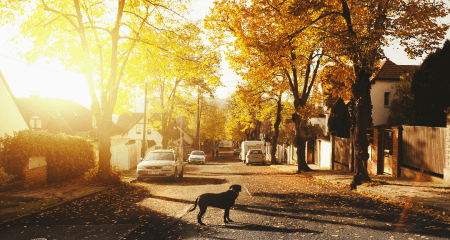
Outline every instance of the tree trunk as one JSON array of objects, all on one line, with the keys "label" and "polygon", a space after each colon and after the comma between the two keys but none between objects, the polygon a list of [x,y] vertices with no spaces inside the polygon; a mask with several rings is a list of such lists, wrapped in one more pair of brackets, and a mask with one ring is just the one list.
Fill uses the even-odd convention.
[{"label": "tree trunk", "polygon": [[281,112],[282,110],[281,97],[280,97],[277,102],[277,111],[276,120],[274,124],[274,135],[272,139],[271,154],[271,164],[276,164],[276,160],[275,155],[277,147],[277,142],[279,134],[279,128],[281,121]]},{"label": "tree trunk", "polygon": [[296,132],[295,140],[297,148],[297,155],[298,169],[298,173],[310,171],[312,170],[309,167],[306,162],[305,152],[306,148],[306,120],[301,119],[298,115],[297,113],[293,114],[295,115],[294,119]]},{"label": "tree trunk", "polygon": [[351,88],[354,96],[352,113],[353,111],[353,139],[355,155],[355,174],[350,185],[351,189],[356,189],[356,186],[361,184],[364,182],[370,182],[371,180],[368,174],[367,167],[367,162],[369,157],[368,150],[369,143],[367,135],[367,128],[370,127],[371,119],[371,108],[370,85],[369,74],[363,70],[361,70],[353,87]]},{"label": "tree trunk", "polygon": [[169,131],[168,123],[167,114],[163,113],[165,114],[162,114],[161,125],[162,125],[161,129],[162,139],[162,148],[164,149],[168,149],[168,144],[170,136]]},{"label": "tree trunk", "polygon": [[104,116],[99,125],[98,124],[99,142],[99,175],[102,180],[107,180],[110,178],[111,170],[111,149],[110,151],[111,146],[110,131],[111,124],[112,122],[107,120]]}]

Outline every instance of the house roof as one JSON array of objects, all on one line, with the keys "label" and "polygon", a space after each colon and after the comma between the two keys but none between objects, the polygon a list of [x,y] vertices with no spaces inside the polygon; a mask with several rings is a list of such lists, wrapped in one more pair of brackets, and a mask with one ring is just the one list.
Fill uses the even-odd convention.
[{"label": "house roof", "polygon": [[132,113],[128,114],[124,114],[119,116],[116,124],[120,127],[126,130],[126,132],[127,132],[144,117],[144,113]]},{"label": "house roof", "polygon": [[410,75],[414,74],[414,72],[420,67],[417,65],[398,65],[388,59],[385,59],[377,64],[376,66],[379,70],[373,75],[371,79],[371,83],[374,84],[377,80],[388,81],[400,81],[401,76],[409,73]]},{"label": "house roof", "polygon": [[[84,132],[92,130],[92,116],[91,111],[87,108],[71,100],[46,98],[34,97],[29,98],[16,98],[17,105],[24,119],[28,119],[34,116],[42,118],[43,129],[47,129],[49,132],[56,133],[69,133]],[[30,124],[28,120],[26,124]]]},{"label": "house roof", "polygon": [[25,130],[29,128],[25,120],[21,114],[19,108],[18,110],[16,99],[7,82],[1,71],[0,72],[0,100],[2,108],[2,112],[0,112],[0,138],[5,134],[13,135],[15,131]]},{"label": "house roof", "polygon": [[0,70],[0,78],[3,82],[5,86],[11,97],[15,100],[15,99],[14,95],[4,77],[4,76]]}]

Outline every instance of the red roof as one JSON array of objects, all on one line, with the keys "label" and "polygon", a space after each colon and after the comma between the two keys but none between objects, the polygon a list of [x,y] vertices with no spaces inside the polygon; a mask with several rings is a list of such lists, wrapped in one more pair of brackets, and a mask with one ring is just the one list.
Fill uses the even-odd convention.
[{"label": "red roof", "polygon": [[378,65],[379,70],[371,79],[372,84],[374,84],[376,80],[392,81],[400,81],[400,76],[404,75],[408,73],[413,76],[414,72],[420,67],[417,65],[398,65],[388,59],[385,60],[378,63]]}]

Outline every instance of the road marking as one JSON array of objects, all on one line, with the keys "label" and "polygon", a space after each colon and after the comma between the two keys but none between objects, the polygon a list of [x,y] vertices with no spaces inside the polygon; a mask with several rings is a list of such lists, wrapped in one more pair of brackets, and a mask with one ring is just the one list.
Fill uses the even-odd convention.
[{"label": "road marking", "polygon": [[244,187],[249,195],[250,196],[252,196],[247,188],[244,186]]}]

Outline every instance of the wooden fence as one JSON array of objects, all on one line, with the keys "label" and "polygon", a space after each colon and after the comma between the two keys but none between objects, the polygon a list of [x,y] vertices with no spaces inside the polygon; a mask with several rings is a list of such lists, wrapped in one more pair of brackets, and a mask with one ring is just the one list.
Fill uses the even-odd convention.
[{"label": "wooden fence", "polygon": [[402,137],[402,157],[401,164],[418,169],[436,173],[439,174],[444,174],[445,145],[445,128],[422,127],[416,126],[403,126]]},{"label": "wooden fence", "polygon": [[350,171],[352,170],[351,166],[352,162],[352,147],[351,140],[347,138],[333,137],[334,144],[333,145],[333,169],[337,169],[346,171]]}]

